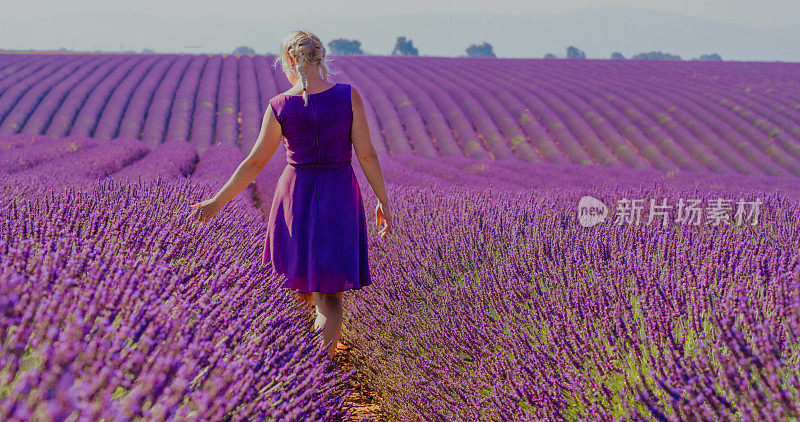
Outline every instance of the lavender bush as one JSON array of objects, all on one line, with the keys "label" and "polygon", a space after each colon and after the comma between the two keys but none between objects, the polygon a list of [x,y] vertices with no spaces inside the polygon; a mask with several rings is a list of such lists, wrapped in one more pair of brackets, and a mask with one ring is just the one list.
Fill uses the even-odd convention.
[{"label": "lavender bush", "polygon": [[338,385],[342,377],[326,372],[329,363],[317,336],[307,332],[309,316],[297,308],[289,292],[279,287],[279,279],[258,260],[265,227],[261,214],[233,202],[206,227],[197,227],[186,220],[188,205],[208,196],[211,192],[184,178],[124,184],[106,178],[91,190],[72,189],[37,200],[16,197],[14,187],[22,180],[0,175],[0,227],[0,344],[0,419],[9,421],[83,419],[144,420],[333,420],[345,417]]},{"label": "lavender bush", "polygon": [[394,189],[397,230],[389,242],[373,242],[371,259],[379,288],[356,292],[350,298],[345,325],[357,356],[385,400],[385,409],[402,420],[663,420],[780,420],[800,416],[797,365],[800,328],[800,251],[798,196],[786,197],[778,193],[728,192],[731,197],[760,198],[766,202],[756,226],[626,225],[606,224],[586,229],[577,224],[576,199],[587,192],[610,203],[613,198],[709,198],[717,197],[699,190],[656,185],[649,188],[554,189],[512,194],[490,189],[482,193],[452,186],[445,191],[414,187]]}]

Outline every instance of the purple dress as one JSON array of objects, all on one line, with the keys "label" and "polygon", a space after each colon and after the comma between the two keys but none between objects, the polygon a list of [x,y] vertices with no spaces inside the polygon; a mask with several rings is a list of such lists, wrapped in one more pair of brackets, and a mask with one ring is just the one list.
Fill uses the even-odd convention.
[{"label": "purple dress", "polygon": [[268,219],[268,226],[262,261],[264,265],[271,262],[277,272],[286,276],[284,287],[303,292],[315,291],[329,294],[371,285],[367,249],[367,230],[364,206],[359,186],[351,162],[352,149],[351,132],[353,118],[351,104],[351,85],[344,83],[338,83],[327,90],[308,95],[308,105],[304,106],[303,96],[279,94],[268,100],[277,119],[280,123],[285,141],[287,164],[277,183]]}]

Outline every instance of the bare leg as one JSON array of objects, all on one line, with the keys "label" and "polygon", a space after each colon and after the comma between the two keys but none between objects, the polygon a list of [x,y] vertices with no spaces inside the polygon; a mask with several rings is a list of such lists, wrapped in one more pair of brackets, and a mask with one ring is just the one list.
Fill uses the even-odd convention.
[{"label": "bare leg", "polygon": [[322,294],[318,292],[313,292],[314,297],[314,301],[316,305],[317,317],[315,321],[315,329],[323,328],[323,340],[324,344],[332,343],[328,347],[329,356],[332,358],[337,348],[341,328],[343,311],[342,306],[342,298],[343,292],[339,292],[334,294]]}]

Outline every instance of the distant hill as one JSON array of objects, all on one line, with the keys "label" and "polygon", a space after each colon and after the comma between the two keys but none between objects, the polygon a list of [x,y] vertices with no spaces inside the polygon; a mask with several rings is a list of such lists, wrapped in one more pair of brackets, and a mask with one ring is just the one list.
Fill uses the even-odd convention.
[{"label": "distant hill", "polygon": [[63,47],[85,51],[104,50],[140,50],[147,48],[165,52],[228,52],[240,45],[251,45],[260,53],[275,51],[282,37],[292,29],[307,28],[326,40],[343,37],[360,40],[365,53],[389,55],[398,35],[411,38],[422,56],[461,56],[470,44],[489,42],[498,57],[542,57],[550,51],[563,56],[567,45],[574,45],[587,53],[587,58],[607,58],[616,50],[629,57],[641,52],[666,51],[688,59],[715,52],[727,60],[800,61],[800,25],[764,30],[673,13],[636,8],[589,8],[564,14],[519,16],[476,12],[439,12],[387,15],[379,18],[330,21],[300,18],[290,22],[269,19],[251,20],[198,18],[175,19],[125,12],[74,13],[31,21],[0,20],[0,48],[15,49],[23,48],[56,49]]}]

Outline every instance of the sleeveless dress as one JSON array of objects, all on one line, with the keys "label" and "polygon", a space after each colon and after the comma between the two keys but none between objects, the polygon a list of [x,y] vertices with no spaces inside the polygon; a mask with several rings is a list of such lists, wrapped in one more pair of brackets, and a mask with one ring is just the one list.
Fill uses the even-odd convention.
[{"label": "sleeveless dress", "polygon": [[276,272],[285,275],[284,287],[306,293],[315,291],[330,294],[363,287],[371,284],[367,250],[367,229],[363,200],[351,161],[352,152],[351,133],[353,117],[351,105],[351,85],[344,83],[338,83],[326,90],[308,95],[308,105],[304,106],[303,96],[279,94],[268,100],[281,126],[285,143],[287,164],[277,183],[268,218],[268,225],[262,260],[264,265],[271,262]]}]

